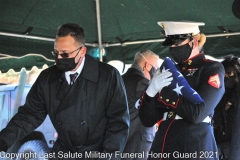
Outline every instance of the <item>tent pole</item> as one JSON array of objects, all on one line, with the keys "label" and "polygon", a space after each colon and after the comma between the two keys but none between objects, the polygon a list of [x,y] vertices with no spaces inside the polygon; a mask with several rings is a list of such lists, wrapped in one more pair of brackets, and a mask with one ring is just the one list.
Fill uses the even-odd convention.
[{"label": "tent pole", "polygon": [[103,57],[102,59],[103,55],[103,50],[102,43],[101,28],[101,24],[100,11],[100,7],[99,0],[96,0],[96,11],[97,23],[98,35],[98,39],[99,49],[100,53],[99,58],[100,61],[103,61]]},{"label": "tent pole", "polygon": [[[136,44],[151,43],[158,42],[162,42],[166,39],[165,38],[163,39],[158,39],[148,40],[134,41],[130,42],[118,43],[114,43],[109,44],[107,43],[102,45],[105,47],[119,46],[123,46]],[[209,38],[218,37],[227,37],[236,35],[240,35],[240,32],[231,32],[233,33],[228,33],[212,34],[207,35],[205,36]]]},{"label": "tent pole", "polygon": [[55,39],[54,38],[50,38],[44,37],[34,36],[22,34],[17,34],[4,32],[0,32],[0,35],[5,36],[15,37],[20,38],[33,39],[38,40],[49,41],[54,42]]},{"label": "tent pole", "polygon": [[[121,46],[123,46],[135,44],[150,43],[158,42],[162,42],[166,39],[158,39],[148,40],[134,41],[122,43],[113,43],[109,44],[109,43],[102,44],[101,33],[100,18],[99,20],[99,28],[98,26],[99,33],[98,31],[99,37],[99,44],[93,43],[87,43],[84,45],[89,46],[95,47],[99,46],[101,52],[102,50],[103,52],[103,47]],[[6,36],[22,38],[31,39],[47,41],[51,41],[54,42],[54,39],[52,38],[42,37],[27,35],[17,34],[4,32],[0,32],[0,36]],[[240,32],[234,32],[230,33],[226,33],[214,34],[210,34],[206,35],[207,38],[220,37],[226,37],[240,35]],[[100,47],[101,44],[101,49]]]},{"label": "tent pole", "polygon": [[[26,35],[22,34],[10,33],[4,32],[0,32],[0,37],[1,35],[4,36],[14,37],[21,38],[29,39],[40,40],[53,42],[56,40],[53,38],[42,37],[36,36]],[[89,46],[95,47],[98,46],[97,44],[93,43],[87,43],[84,45]]]}]

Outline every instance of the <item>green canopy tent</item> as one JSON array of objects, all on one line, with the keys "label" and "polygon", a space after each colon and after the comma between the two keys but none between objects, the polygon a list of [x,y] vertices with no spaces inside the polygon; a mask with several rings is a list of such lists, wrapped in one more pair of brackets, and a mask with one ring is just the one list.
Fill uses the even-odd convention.
[{"label": "green canopy tent", "polygon": [[[11,68],[19,70],[23,67],[29,69],[33,66],[41,67],[43,64],[54,65],[54,59],[50,52],[53,48],[54,38],[59,25],[70,22],[82,25],[85,30],[88,53],[96,58],[100,57],[100,60],[107,62],[111,60],[120,60],[126,63],[131,63],[136,52],[143,49],[149,49],[158,54],[162,58],[166,57],[169,50],[165,47],[161,47],[161,43],[164,39],[163,31],[161,27],[157,25],[157,21],[179,21],[184,20],[201,22],[205,22],[205,26],[200,27],[202,33],[207,34],[207,41],[204,47],[205,53],[214,57],[219,58],[228,54],[233,54],[240,57],[240,21],[237,17],[239,14],[239,0],[203,0],[203,1],[189,0],[93,0],[0,0],[0,68],[1,72],[6,72]],[[233,7],[237,8],[233,14]],[[104,48],[105,54],[102,56]],[[33,55],[26,56],[28,53]]]}]

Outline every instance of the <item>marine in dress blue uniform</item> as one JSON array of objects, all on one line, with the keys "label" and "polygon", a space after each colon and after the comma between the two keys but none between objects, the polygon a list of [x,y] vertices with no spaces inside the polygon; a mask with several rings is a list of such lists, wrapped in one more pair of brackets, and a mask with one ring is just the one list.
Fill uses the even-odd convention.
[{"label": "marine in dress blue uniform", "polygon": [[[148,154],[148,159],[205,159],[218,160],[218,153],[211,123],[211,119],[213,116],[214,110],[224,93],[224,69],[222,63],[206,59],[204,53],[200,51],[206,39],[205,34],[200,34],[199,25],[204,25],[204,23],[188,22],[157,22],[165,31],[166,37],[167,37],[162,46],[170,46],[169,54],[176,63],[176,71],[173,71],[161,65],[162,70],[158,69],[148,87],[141,97],[139,108],[139,113],[140,119],[144,126],[149,127],[153,125],[160,120],[163,120],[159,127],[150,151]],[[199,94],[199,102],[189,96],[184,95],[183,89],[194,91],[194,94]],[[178,80],[173,77],[174,73],[173,72],[178,72],[186,81],[187,85],[179,85]],[[173,82],[176,87],[172,88]]]}]

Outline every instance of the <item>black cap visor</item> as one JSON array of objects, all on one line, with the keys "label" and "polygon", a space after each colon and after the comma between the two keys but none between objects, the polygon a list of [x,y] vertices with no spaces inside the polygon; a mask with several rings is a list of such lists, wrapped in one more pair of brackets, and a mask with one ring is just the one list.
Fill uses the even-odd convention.
[{"label": "black cap visor", "polygon": [[180,35],[168,35],[162,45],[163,46],[167,46],[176,45],[182,42],[188,38],[193,36],[190,35],[192,34],[182,34]]}]

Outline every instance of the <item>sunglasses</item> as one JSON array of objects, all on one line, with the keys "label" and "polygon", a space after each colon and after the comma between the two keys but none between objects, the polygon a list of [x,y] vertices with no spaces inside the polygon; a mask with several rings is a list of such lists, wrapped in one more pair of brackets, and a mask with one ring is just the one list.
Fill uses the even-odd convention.
[{"label": "sunglasses", "polygon": [[53,56],[57,57],[59,55],[63,58],[68,58],[70,54],[71,54],[78,50],[82,50],[80,49],[84,46],[80,46],[80,47],[73,51],[69,53],[66,53],[64,52],[60,54],[58,51],[54,50],[53,50],[50,52],[54,55]]}]

